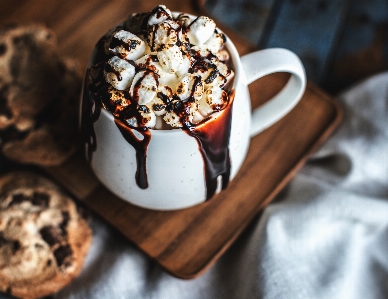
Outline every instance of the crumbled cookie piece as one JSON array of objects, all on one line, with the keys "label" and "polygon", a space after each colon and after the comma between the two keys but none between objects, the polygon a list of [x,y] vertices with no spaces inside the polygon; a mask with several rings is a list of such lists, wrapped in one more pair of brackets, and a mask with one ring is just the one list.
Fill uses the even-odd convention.
[{"label": "crumbled cookie piece", "polygon": [[65,59],[59,54],[54,33],[50,30],[41,25],[29,25],[27,26],[11,26],[0,28],[0,149],[7,158],[19,162],[48,166],[61,164],[73,153],[76,146],[75,142],[78,128],[78,122],[79,100],[82,82],[81,75],[77,65],[73,61]]},{"label": "crumbled cookie piece", "polygon": [[49,180],[33,173],[21,172],[13,172],[0,177],[0,291],[22,298],[39,298],[56,292],[72,281],[80,272],[87,252],[91,243],[92,233],[86,221],[79,215],[75,204],[62,190]]}]

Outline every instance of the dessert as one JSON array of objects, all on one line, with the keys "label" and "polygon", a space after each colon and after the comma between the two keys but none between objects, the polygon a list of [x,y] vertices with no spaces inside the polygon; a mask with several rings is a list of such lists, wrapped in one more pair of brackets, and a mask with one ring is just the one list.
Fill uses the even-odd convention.
[{"label": "dessert", "polygon": [[47,179],[36,174],[28,172],[12,172],[0,177],[0,291],[22,298],[39,298],[56,292],[72,281],[81,271],[84,259],[91,243],[92,233],[88,225],[78,212],[75,204],[67,194]]},{"label": "dessert", "polygon": [[82,86],[81,74],[75,62],[64,58],[59,54],[54,33],[42,25],[32,24],[28,25],[17,25],[0,28],[0,152],[9,159],[22,163],[28,163],[46,166],[60,164],[64,161],[73,153],[76,146],[74,137],[78,131],[79,94]]},{"label": "dessert", "polygon": [[[230,169],[228,144],[230,132],[231,116],[231,109],[233,98],[232,80],[234,76],[228,52],[225,48],[226,36],[216,28],[215,22],[206,16],[192,17],[186,14],[173,14],[165,5],[158,5],[151,12],[133,15],[102,37],[95,48],[85,80],[83,111],[84,124],[90,159],[98,141],[93,131],[93,123],[99,119],[100,109],[105,109],[112,113],[118,128],[124,137],[136,150],[138,164],[137,181],[140,188],[147,188],[146,167],[146,149],[152,137],[152,130],[161,130],[182,129],[197,140],[205,163],[208,199],[215,193],[217,176],[223,176],[223,187],[227,185]],[[213,119],[217,119],[217,123],[206,129],[205,125]],[[140,133],[142,137],[138,138],[135,132]]]}]

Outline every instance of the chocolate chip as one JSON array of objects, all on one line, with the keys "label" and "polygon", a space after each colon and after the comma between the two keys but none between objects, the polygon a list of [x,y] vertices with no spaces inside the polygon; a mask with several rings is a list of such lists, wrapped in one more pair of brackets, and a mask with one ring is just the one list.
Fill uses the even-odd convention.
[{"label": "chocolate chip", "polygon": [[35,243],[35,248],[43,248],[43,245],[39,243]]},{"label": "chocolate chip", "polygon": [[50,258],[48,261],[47,259],[46,265],[47,267],[51,266],[52,262],[52,261]]},{"label": "chocolate chip", "polygon": [[[0,90],[0,114],[8,119],[11,119],[13,115],[13,113],[9,106],[8,105],[8,100],[7,95],[8,97],[9,86],[5,86],[1,89]],[[0,46],[0,52],[1,50],[1,44]],[[1,52],[0,54],[1,56]]]},{"label": "chocolate chip", "polygon": [[61,238],[61,236],[57,229],[55,227],[51,226],[46,226],[42,228],[39,231],[43,239],[48,245],[52,246],[59,243]]},{"label": "chocolate chip", "polygon": [[12,200],[9,205],[10,206],[19,204],[23,202],[24,201],[28,201],[29,199],[28,197],[21,193],[17,193],[19,194],[14,194],[12,198]]},{"label": "chocolate chip", "polygon": [[0,232],[0,247],[4,245],[5,243],[6,245],[6,240],[3,236],[2,232]]},{"label": "chocolate chip", "polygon": [[71,262],[72,250],[69,245],[63,245],[59,247],[58,247],[53,253],[57,263],[58,267],[60,267],[63,265],[68,266],[70,263]]},{"label": "chocolate chip", "polygon": [[32,204],[37,206],[44,207],[48,207],[49,205],[49,200],[50,198],[48,194],[39,192],[34,192],[33,194],[32,201],[31,199]]},{"label": "chocolate chip", "polygon": [[12,252],[14,253],[20,249],[21,247],[21,243],[17,240],[13,240],[12,243]]},{"label": "chocolate chip", "polygon": [[69,213],[67,211],[63,211],[62,214],[62,221],[59,226],[62,231],[62,235],[67,235],[67,233],[66,228],[70,219]]},{"label": "chocolate chip", "polygon": [[4,143],[11,140],[21,140],[25,138],[29,133],[29,131],[27,130],[22,132],[18,130],[17,129],[15,126],[12,125],[10,126],[1,132],[1,136],[0,138]]},{"label": "chocolate chip", "polygon": [[7,48],[5,44],[3,43],[1,44],[0,45],[0,56],[4,55],[6,52]]}]

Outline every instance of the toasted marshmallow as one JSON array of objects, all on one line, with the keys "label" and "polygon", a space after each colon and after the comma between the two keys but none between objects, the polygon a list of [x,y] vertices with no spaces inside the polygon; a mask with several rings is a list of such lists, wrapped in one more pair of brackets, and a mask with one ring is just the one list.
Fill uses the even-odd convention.
[{"label": "toasted marshmallow", "polygon": [[183,101],[188,101],[186,100],[193,101],[191,100],[198,101],[202,97],[204,89],[202,81],[200,76],[196,76],[192,74],[187,74],[181,78],[176,90],[176,95]]},{"label": "toasted marshmallow", "polygon": [[179,128],[177,127],[182,127],[182,123],[180,122],[180,118],[176,113],[172,111],[168,111],[164,116],[163,118],[166,123],[172,127]]},{"label": "toasted marshmallow", "polygon": [[165,114],[166,112],[166,108],[167,106],[161,98],[157,97],[155,97],[152,101],[147,104],[147,107],[157,116],[161,116]]},{"label": "toasted marshmallow", "polygon": [[173,94],[172,89],[168,86],[164,85],[160,85],[159,84],[158,89],[157,97],[163,100],[164,103],[167,104],[172,100]]},{"label": "toasted marshmallow", "polygon": [[154,54],[147,54],[136,60],[135,59],[135,63],[139,68],[140,69],[146,69],[150,70],[154,72],[161,77],[162,75],[163,77],[164,73],[162,68],[156,55]]},{"label": "toasted marshmallow", "polygon": [[[181,123],[187,121],[191,123],[196,123],[199,119],[203,119],[198,110],[198,104],[195,102],[190,102],[192,101],[184,102],[179,100],[175,100],[171,103],[173,108],[169,111],[167,111],[163,118],[167,124],[173,127],[181,127],[185,124]],[[183,110],[185,115],[187,113],[187,117],[181,117]]]},{"label": "toasted marshmallow", "polygon": [[143,35],[140,35],[139,38],[143,41],[145,45],[145,49],[143,55],[152,54],[152,52],[147,40]]},{"label": "toasted marshmallow", "polygon": [[176,74],[174,73],[163,73],[162,77],[159,78],[159,84],[161,85],[168,86],[172,89],[175,90],[177,85],[179,84],[179,80]]},{"label": "toasted marshmallow", "polygon": [[212,35],[216,29],[216,25],[214,21],[208,17],[204,16],[200,16],[191,23],[187,29],[187,35],[190,39],[190,43],[196,45],[201,45],[205,43]]},{"label": "toasted marshmallow", "polygon": [[216,55],[218,59],[219,60],[223,62],[228,61],[230,57],[229,53],[225,50],[223,49],[219,51],[216,54]]},{"label": "toasted marshmallow", "polygon": [[215,54],[219,52],[225,43],[226,41],[226,36],[222,33],[214,32],[211,36],[204,44],[211,52]]},{"label": "toasted marshmallow", "polygon": [[186,74],[190,72],[189,71],[192,65],[192,62],[189,55],[182,55],[183,60],[182,63],[182,67],[178,70],[176,71],[176,75],[179,77],[181,77]]},{"label": "toasted marshmallow", "polygon": [[147,103],[147,107],[157,116],[161,116],[165,114],[166,112],[167,105],[172,101],[172,98],[173,94],[171,88],[167,86],[159,85],[157,93],[153,100],[151,102]]},{"label": "toasted marshmallow", "polygon": [[221,75],[216,65],[207,60],[203,60],[199,62],[194,66],[193,74],[201,77],[204,83],[205,89],[215,86],[219,87],[223,87],[227,81],[225,77]]},{"label": "toasted marshmallow", "polygon": [[161,65],[163,70],[167,73],[174,73],[182,69],[184,64],[183,57],[183,56],[179,47],[175,45],[171,47],[158,52],[157,51],[157,55],[160,65]]},{"label": "toasted marshmallow", "polygon": [[213,54],[206,46],[202,45],[200,46],[195,46],[191,47],[191,53],[196,60],[200,59],[210,61],[213,59],[217,59],[216,55]]},{"label": "toasted marshmallow", "polygon": [[209,115],[213,112],[215,111],[219,111],[223,109],[227,106],[228,102],[228,96],[226,92],[220,88],[216,87],[214,88],[210,88],[205,91],[198,105],[200,113],[205,117]]},{"label": "toasted marshmallow", "polygon": [[190,22],[191,24],[191,19],[189,15],[182,13],[181,14],[180,13],[176,19],[176,21],[178,21],[185,30],[188,26],[189,28]]},{"label": "toasted marshmallow", "polygon": [[143,105],[139,107],[139,111],[142,118],[142,123],[141,125],[146,127],[151,128],[155,127],[156,123],[156,116],[154,112],[150,110],[147,106],[146,106]]},{"label": "toasted marshmallow", "polygon": [[134,78],[132,84],[130,88],[130,94],[135,101],[140,105],[145,105],[152,100],[155,96],[157,91],[158,86],[158,82],[157,75],[153,72],[148,70],[144,70],[137,73]]},{"label": "toasted marshmallow", "polygon": [[170,10],[164,5],[159,5],[153,9],[150,16],[148,20],[148,25],[152,26],[163,22],[167,20],[171,20],[172,19],[172,15]]},{"label": "toasted marshmallow", "polygon": [[107,63],[104,69],[104,74],[105,80],[115,88],[119,90],[124,90],[130,87],[135,75],[135,67],[127,61],[116,56],[110,58]]},{"label": "toasted marshmallow", "polygon": [[151,51],[160,51],[175,46],[179,39],[178,37],[180,29],[179,24],[173,21],[165,21],[165,22],[151,26],[150,30],[148,32],[148,40]]},{"label": "toasted marshmallow", "polygon": [[222,75],[226,78],[232,77],[233,73],[233,72],[224,62],[219,60],[217,57],[218,56],[213,56],[209,61],[215,65],[219,71],[221,75]]},{"label": "toasted marshmallow", "polygon": [[[118,90],[112,87],[109,87],[107,91],[109,99],[109,104],[117,110],[120,110],[114,112],[116,113],[123,109],[131,104],[130,97],[128,91],[120,90]],[[109,110],[110,107],[104,107]]]},{"label": "toasted marshmallow", "polygon": [[146,46],[144,42],[137,36],[129,32],[124,30],[120,30],[113,35],[109,44],[109,50],[110,52],[119,56],[124,59],[129,60],[135,60],[142,56],[145,51]]}]

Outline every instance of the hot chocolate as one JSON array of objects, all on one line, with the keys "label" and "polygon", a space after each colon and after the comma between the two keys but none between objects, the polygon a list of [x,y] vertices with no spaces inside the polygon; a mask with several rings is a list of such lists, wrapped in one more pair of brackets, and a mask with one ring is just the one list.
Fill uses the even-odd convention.
[{"label": "hot chocolate", "polygon": [[152,130],[162,130],[181,129],[197,140],[203,159],[208,199],[216,192],[218,177],[222,178],[222,189],[227,186],[230,174],[229,139],[231,122],[233,95],[231,84],[234,73],[230,65],[228,52],[224,47],[226,36],[216,28],[215,21],[205,16],[193,18],[185,14],[174,15],[164,5],[159,5],[150,12],[133,15],[102,37],[96,46],[92,60],[86,76],[84,100],[84,125],[87,129],[87,140],[90,160],[97,141],[93,129],[93,123],[98,119],[101,109],[105,109],[114,115],[116,124],[124,139],[133,146],[136,152],[137,167],[136,181],[139,187],[143,189],[148,187],[146,159],[148,143],[152,139]]}]

